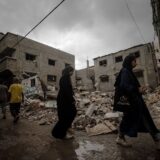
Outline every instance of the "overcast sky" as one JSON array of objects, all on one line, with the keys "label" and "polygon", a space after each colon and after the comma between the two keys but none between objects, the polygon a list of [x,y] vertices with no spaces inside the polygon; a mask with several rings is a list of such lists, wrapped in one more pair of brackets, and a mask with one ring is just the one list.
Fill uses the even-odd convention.
[{"label": "overcast sky", "polygon": [[[93,65],[92,59],[96,57],[101,56],[121,50],[126,49],[133,46],[144,43],[137,29],[137,28],[130,15],[124,0],[66,0],[63,4],[35,29],[28,37],[29,38],[75,55],[76,61],[76,69],[86,68],[86,61],[88,57],[91,65]],[[0,0],[0,32],[7,33],[5,32],[10,32],[24,36],[31,28],[35,25],[62,0]],[[152,9],[150,5],[150,0],[127,0],[130,8],[137,23],[146,42],[151,42],[154,38],[154,30],[152,24]]]}]

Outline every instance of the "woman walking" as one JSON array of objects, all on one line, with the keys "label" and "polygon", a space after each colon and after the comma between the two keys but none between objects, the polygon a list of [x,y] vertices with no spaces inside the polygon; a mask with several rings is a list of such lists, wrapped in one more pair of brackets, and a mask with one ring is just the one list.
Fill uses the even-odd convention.
[{"label": "woman walking", "polygon": [[54,127],[52,131],[52,133],[53,137],[61,139],[66,138],[66,139],[73,138],[73,136],[71,133],[69,134],[70,129],[72,125],[72,123],[76,115],[77,109],[76,111],[75,103],[74,94],[71,82],[71,77],[74,71],[73,67],[69,66],[67,66],[62,72],[62,76],[59,83],[59,87],[60,87],[57,98],[57,103],[58,117],[58,121]]},{"label": "woman walking", "polygon": [[126,135],[130,137],[137,137],[138,132],[149,132],[157,146],[157,149],[160,149],[160,133],[156,126],[155,125],[150,114],[144,101],[142,95],[145,91],[145,87],[141,87],[136,77],[133,72],[133,68],[137,65],[136,61],[136,57],[134,54],[130,54],[124,59],[123,66],[116,80],[115,85],[114,110],[113,108],[114,111],[120,111],[117,104],[118,101],[121,96],[126,96],[128,100],[131,107],[132,108],[127,111],[123,111],[123,115],[122,120],[119,127],[119,134],[116,141],[117,144],[128,147],[132,145],[126,142],[125,135]]}]

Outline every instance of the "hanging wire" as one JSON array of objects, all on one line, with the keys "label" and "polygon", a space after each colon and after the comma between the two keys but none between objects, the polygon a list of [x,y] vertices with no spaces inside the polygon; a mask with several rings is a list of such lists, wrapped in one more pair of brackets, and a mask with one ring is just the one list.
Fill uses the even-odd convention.
[{"label": "hanging wire", "polygon": [[127,0],[124,0],[125,3],[129,12],[132,19],[136,26],[141,38],[142,39],[145,44],[146,42],[140,28],[137,23],[130,8],[128,4]]},{"label": "hanging wire", "polygon": [[37,23],[31,30],[27,32],[25,36],[24,36],[11,47],[14,48],[15,47],[23,40],[36,28],[42,23],[45,19],[57,9],[65,0],[62,0],[59,4],[50,11],[42,20],[39,20],[41,21]]}]

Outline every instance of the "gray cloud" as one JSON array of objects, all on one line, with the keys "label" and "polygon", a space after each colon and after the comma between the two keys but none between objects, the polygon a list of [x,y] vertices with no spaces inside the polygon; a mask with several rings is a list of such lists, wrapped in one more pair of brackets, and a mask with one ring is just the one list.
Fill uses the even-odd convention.
[{"label": "gray cloud", "polygon": [[[86,65],[85,59],[89,58],[89,59],[123,49],[125,49],[138,44],[143,43],[138,31],[128,11],[124,0],[66,0],[63,4],[38,27],[29,37],[36,40],[71,53],[76,56],[77,68],[85,67]],[[60,2],[60,0],[26,0],[28,1],[22,0],[0,0],[0,24],[1,32],[13,32],[19,34],[24,35],[51,10],[54,6]],[[152,12],[150,4],[150,0],[127,0],[131,10],[137,22],[146,41],[149,42],[153,40]],[[83,64],[82,59],[84,62]]]}]

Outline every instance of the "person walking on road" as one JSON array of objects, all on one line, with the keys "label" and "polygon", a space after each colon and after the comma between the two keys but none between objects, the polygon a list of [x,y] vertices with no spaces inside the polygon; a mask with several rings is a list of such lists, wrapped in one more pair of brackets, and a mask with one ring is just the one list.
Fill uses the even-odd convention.
[{"label": "person walking on road", "polygon": [[67,138],[65,139],[73,138],[73,134],[70,132],[72,124],[73,121],[76,115],[77,110],[76,109],[75,103],[74,94],[71,82],[71,77],[74,71],[73,67],[69,66],[67,66],[62,72],[62,77],[60,78],[59,87],[60,87],[59,90],[57,98],[57,103],[58,117],[58,121],[54,127],[52,131],[52,133],[53,137],[61,139]]},{"label": "person walking on road", "polygon": [[135,68],[137,64],[136,61],[136,57],[134,54],[130,54],[124,59],[123,66],[116,80],[115,85],[114,107],[113,110],[116,111],[121,111],[117,106],[120,97],[122,96],[126,96],[129,102],[131,109],[123,112],[123,116],[119,127],[119,134],[117,140],[116,138],[116,143],[123,146],[128,147],[132,145],[128,143],[127,142],[125,138],[126,135],[130,137],[137,137],[139,131],[140,132],[149,132],[153,139],[156,145],[157,149],[160,149],[160,133],[156,126],[155,125],[144,101],[142,95],[146,88],[141,86],[133,72],[133,68]]},{"label": "person walking on road", "polygon": [[13,84],[11,84],[10,88],[9,86],[9,90],[8,93],[9,91],[10,103],[10,110],[11,114],[14,118],[13,122],[16,123],[17,123],[18,119],[19,121],[19,116],[21,104],[24,100],[23,89],[22,85],[19,83],[19,79],[15,77],[14,79],[13,77]]},{"label": "person walking on road", "polygon": [[[8,89],[6,85],[0,84],[0,106],[2,110],[3,118],[4,119],[6,119],[6,109],[8,98]],[[1,81],[0,79],[0,83],[3,83]]]}]

